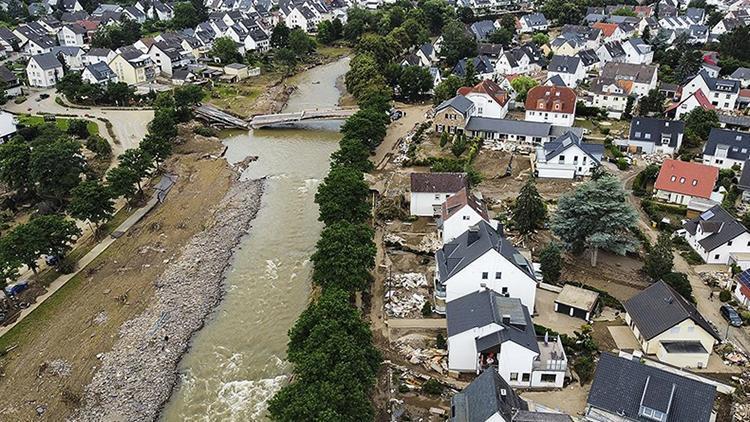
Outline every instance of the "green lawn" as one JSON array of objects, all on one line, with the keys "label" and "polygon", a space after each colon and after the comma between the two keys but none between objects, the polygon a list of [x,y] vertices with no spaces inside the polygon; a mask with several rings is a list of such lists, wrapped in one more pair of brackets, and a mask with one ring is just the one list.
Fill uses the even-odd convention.
[{"label": "green lawn", "polygon": [[[18,117],[18,123],[28,126],[34,126],[41,125],[45,123],[43,116],[33,115],[22,115]],[[57,118],[55,122],[59,129],[63,131],[67,131],[71,119],[65,118]],[[93,121],[85,119],[81,119],[87,121],[87,125],[89,134],[94,135],[98,135],[99,131],[97,123]]]}]

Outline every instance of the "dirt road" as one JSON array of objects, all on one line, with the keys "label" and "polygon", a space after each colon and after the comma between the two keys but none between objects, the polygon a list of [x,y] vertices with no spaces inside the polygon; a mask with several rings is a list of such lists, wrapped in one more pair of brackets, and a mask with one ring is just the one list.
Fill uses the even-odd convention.
[{"label": "dirt road", "polygon": [[384,160],[389,159],[392,152],[396,147],[399,139],[403,137],[417,124],[425,121],[424,114],[433,107],[431,104],[402,104],[398,103],[394,106],[399,110],[403,111],[406,115],[390,124],[388,128],[386,136],[383,141],[378,147],[375,154],[371,159],[377,168],[384,164]]}]

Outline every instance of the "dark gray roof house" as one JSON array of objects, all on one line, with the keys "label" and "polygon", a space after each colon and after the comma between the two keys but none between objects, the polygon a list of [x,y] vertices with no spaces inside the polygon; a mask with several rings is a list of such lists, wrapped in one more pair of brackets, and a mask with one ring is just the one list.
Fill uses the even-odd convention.
[{"label": "dark gray roof house", "polygon": [[496,59],[500,57],[503,53],[504,49],[501,44],[485,43],[478,43],[478,54],[481,55]]},{"label": "dark gray roof house", "polygon": [[20,85],[19,81],[16,75],[4,65],[0,65],[0,80],[6,84],[6,88],[14,87]]},{"label": "dark gray roof house", "polygon": [[502,228],[496,229],[483,220],[453,240],[444,244],[435,254],[438,272],[437,277],[442,284],[491,250],[494,250],[532,279],[536,281],[532,264],[516,249],[511,242],[502,235]]},{"label": "dark gray roof house", "polygon": [[581,62],[580,58],[572,56],[554,55],[548,65],[548,71],[550,72],[563,73],[574,74],[578,68],[580,66]]},{"label": "dark gray roof house", "polygon": [[464,129],[470,132],[472,136],[496,133],[507,135],[514,135],[535,138],[548,138],[552,140],[557,137],[565,134],[566,132],[571,131],[580,137],[583,136],[583,128],[575,127],[556,126],[549,123],[527,121],[523,120],[504,119],[476,116],[471,116]]},{"label": "dark gray roof house", "polygon": [[[485,74],[494,72],[494,67],[491,61],[487,56],[479,56],[472,59],[476,73],[481,74]],[[465,76],[466,72],[467,63],[468,63],[466,58],[459,61],[453,68],[453,73],[459,76]]]},{"label": "dark gray roof house", "polygon": [[528,410],[528,404],[516,394],[512,388],[498,373],[494,367],[490,367],[481,374],[463,390],[452,397],[451,402],[451,422],[485,422],[498,412],[505,421],[509,420],[518,410]]},{"label": "dark gray roof house", "polygon": [[750,158],[750,133],[716,128],[712,128],[703,151],[704,155],[712,156],[717,155],[717,150],[726,150],[726,158],[743,161]]},{"label": "dark gray roof house", "polygon": [[550,85],[562,87],[568,87],[559,75],[554,75],[546,80],[544,84],[545,85]]},{"label": "dark gray roof house", "polygon": [[647,117],[634,117],[631,122],[629,135],[629,139],[634,141],[654,143],[658,143],[663,144],[666,139],[671,148],[677,148],[680,140],[683,134],[685,125],[683,121],[676,121]]},{"label": "dark gray roof house", "polygon": [[563,153],[571,147],[576,146],[582,150],[594,162],[598,164],[600,163],[604,152],[604,144],[589,143],[583,142],[579,136],[572,132],[568,132],[553,141],[548,142],[543,145],[545,157],[548,162]]},{"label": "dark gray roof house", "polygon": [[108,65],[106,62],[96,62],[96,63],[86,66],[85,70],[88,71],[97,82],[100,83],[112,80],[116,76],[114,72]]},{"label": "dark gray roof house", "polygon": [[436,113],[444,109],[449,107],[453,108],[463,114],[467,113],[474,104],[464,96],[459,94],[454,97],[450,99],[445,101],[436,107]]},{"label": "dark gray roof house", "polygon": [[728,78],[740,81],[750,81],[750,68],[743,67],[738,67]]},{"label": "dark gray roof house", "polygon": [[598,420],[607,420],[607,414],[619,420],[677,422],[707,422],[712,420],[713,405],[716,395],[716,387],[654,367],[643,364],[638,360],[621,357],[606,352],[601,355],[593,380],[587,402],[587,414]]},{"label": "dark gray roof house", "polygon": [[700,70],[697,76],[702,77],[706,84],[709,90],[713,91],[731,93],[735,94],[739,92],[740,88],[739,81],[730,79],[713,78],[708,75],[705,70]]},{"label": "dark gray roof house", "polygon": [[586,68],[600,62],[601,60],[593,49],[585,49],[587,50],[582,50],[577,53],[577,57],[579,57]]},{"label": "dark gray roof house", "polygon": [[458,192],[463,189],[468,189],[468,178],[466,173],[411,173],[410,178],[411,192],[428,193],[443,193]]},{"label": "dark gray roof house", "polygon": [[640,333],[648,340],[653,338],[682,322],[689,319],[702,328],[717,339],[721,340],[719,335],[693,305],[663,281],[658,281],[625,302],[623,306]]},{"label": "dark gray roof house", "polygon": [[477,21],[470,25],[470,30],[478,42],[486,39],[490,34],[496,30],[495,26],[493,21],[489,20],[483,20],[481,21]]},{"label": "dark gray roof house", "polygon": [[720,206],[716,205],[695,218],[684,223],[683,227],[690,235],[695,236],[699,227],[703,235],[709,234],[697,241],[708,253],[734,239],[742,234],[747,232],[747,229],[731,215]]},{"label": "dark gray roof house", "polygon": [[540,352],[534,327],[528,310],[518,298],[505,297],[494,291],[488,289],[469,294],[448,302],[446,309],[447,331],[449,338],[453,336],[479,327],[483,327],[493,323],[499,325],[502,329],[486,336],[476,338],[477,351],[486,351],[507,341],[511,341],[536,353]]},{"label": "dark gray roof house", "polygon": [[46,70],[50,70],[63,67],[62,65],[55,55],[50,53],[43,54],[32,56],[31,60],[34,60],[41,69]]}]

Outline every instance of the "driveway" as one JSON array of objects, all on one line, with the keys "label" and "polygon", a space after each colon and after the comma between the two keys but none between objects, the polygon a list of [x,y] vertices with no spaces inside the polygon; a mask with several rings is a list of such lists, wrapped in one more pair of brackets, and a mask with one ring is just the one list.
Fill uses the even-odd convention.
[{"label": "driveway", "polygon": [[573,335],[574,331],[581,331],[581,326],[588,323],[584,320],[579,318],[575,318],[563,313],[555,312],[554,307],[554,301],[558,294],[547,290],[536,288],[536,297],[535,310],[537,314],[533,316],[534,322],[559,333]]},{"label": "driveway", "polygon": [[[137,147],[147,132],[147,125],[153,118],[154,110],[115,110],[97,107],[93,107],[89,109],[81,109],[61,106],[55,102],[56,95],[53,89],[44,91],[30,91],[27,100],[21,104],[15,104],[12,100],[4,106],[9,111],[16,113],[28,113],[32,114],[47,113],[58,115],[72,115],[93,120],[98,124],[101,135],[111,143],[115,155],[121,154],[124,150]],[[116,139],[111,138],[104,122],[96,118],[106,118],[112,123],[112,128]],[[49,97],[40,101],[36,101],[41,93],[49,93]]]}]

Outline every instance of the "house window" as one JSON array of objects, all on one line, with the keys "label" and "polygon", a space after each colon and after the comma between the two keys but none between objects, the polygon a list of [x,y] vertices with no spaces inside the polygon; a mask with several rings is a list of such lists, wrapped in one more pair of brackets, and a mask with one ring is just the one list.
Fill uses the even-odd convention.
[{"label": "house window", "polygon": [[634,137],[636,138],[640,138],[641,136],[641,132],[637,131],[636,130],[635,135]]},{"label": "house window", "polygon": [[518,373],[516,372],[511,372],[510,375],[510,381],[518,381]]},{"label": "house window", "polygon": [[672,175],[670,180],[673,182],[676,181],[676,176]]},{"label": "house window", "polygon": [[434,199],[437,200],[441,199],[440,198],[440,195],[438,194],[436,194]]},{"label": "house window", "polygon": [[715,254],[714,257],[714,259],[718,260],[720,258],[720,254]]},{"label": "house window", "polygon": [[529,382],[530,380],[530,374],[528,373],[522,373],[522,382]]},{"label": "house window", "polygon": [[501,279],[502,275],[502,273],[500,272],[496,272],[495,275],[495,279]]},{"label": "house window", "polygon": [[465,215],[465,216],[462,217],[464,221],[465,220],[470,220],[470,217]]},{"label": "house window", "polygon": [[732,246],[732,241],[731,240],[727,242],[727,246]]},{"label": "house window", "polygon": [[557,375],[555,374],[541,374],[541,382],[550,383],[555,383],[557,378]]},{"label": "house window", "polygon": [[488,279],[488,272],[483,272],[482,275],[482,279],[484,280]]},{"label": "house window", "polygon": [[684,177],[680,177],[680,183],[683,184],[685,183],[685,179]]}]

